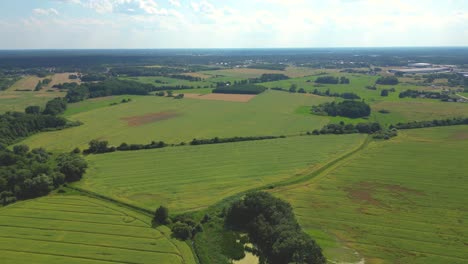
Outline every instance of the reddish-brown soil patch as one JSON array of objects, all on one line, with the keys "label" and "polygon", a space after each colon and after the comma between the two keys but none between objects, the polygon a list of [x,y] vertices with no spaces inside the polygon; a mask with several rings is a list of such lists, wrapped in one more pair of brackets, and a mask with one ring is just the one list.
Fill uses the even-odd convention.
[{"label": "reddish-brown soil patch", "polygon": [[129,127],[130,126],[140,126],[146,124],[169,119],[173,118],[179,115],[177,112],[166,111],[166,112],[151,113],[139,116],[133,116],[120,118],[123,120],[127,121]]},{"label": "reddish-brown soil patch", "polygon": [[397,197],[408,202],[412,202],[403,194],[424,195],[424,193],[420,191],[404,187],[400,185],[384,184],[365,182],[361,182],[351,187],[345,189],[348,193],[348,197],[354,201],[358,203],[364,203],[379,207],[387,207],[387,205],[373,196],[377,193],[383,193]]},{"label": "reddish-brown soil patch", "polygon": [[14,95],[0,95],[0,99],[9,99],[18,98],[18,96]]},{"label": "reddish-brown soil patch", "polygon": [[453,136],[452,137],[457,140],[467,140],[468,138],[468,132],[460,132],[453,134]]},{"label": "reddish-brown soil patch", "polygon": [[203,95],[197,94],[185,94],[184,97],[189,98],[195,99],[210,100],[230,101],[231,102],[247,102],[254,98],[257,95],[239,94],[224,94],[212,93],[210,94]]}]

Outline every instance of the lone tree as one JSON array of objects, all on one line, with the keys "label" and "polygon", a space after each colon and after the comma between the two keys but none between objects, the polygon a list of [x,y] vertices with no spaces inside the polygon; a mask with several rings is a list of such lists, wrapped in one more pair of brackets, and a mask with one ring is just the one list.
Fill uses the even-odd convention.
[{"label": "lone tree", "polygon": [[160,224],[166,224],[168,223],[168,219],[169,215],[168,212],[168,208],[163,206],[160,206],[160,207],[156,209],[154,217],[154,221]]},{"label": "lone tree", "polygon": [[383,96],[388,96],[389,93],[387,89],[383,89],[385,90],[382,90],[380,95]]}]

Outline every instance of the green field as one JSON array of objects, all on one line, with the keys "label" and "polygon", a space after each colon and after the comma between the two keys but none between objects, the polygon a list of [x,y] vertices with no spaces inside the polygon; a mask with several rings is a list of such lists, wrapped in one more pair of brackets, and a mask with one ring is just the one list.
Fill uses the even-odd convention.
[{"label": "green field", "polygon": [[12,263],[150,263],[183,263],[190,264],[195,263],[191,250],[186,243],[170,238],[170,230],[165,227],[151,228],[150,218],[102,201],[82,196],[68,195],[64,196],[56,195],[16,203],[0,209],[0,247],[1,263],[5,264]]},{"label": "green field", "polygon": [[330,260],[338,262],[346,262],[363,260],[367,263],[468,263],[468,228],[466,224],[468,220],[468,200],[466,194],[466,179],[468,168],[466,157],[468,146],[468,126],[463,126],[410,130],[400,132],[399,136],[389,141],[379,141],[370,143],[366,149],[347,159],[307,182],[274,190],[275,195],[288,200],[293,206],[300,223],[310,235],[316,238]]},{"label": "green field", "polygon": [[223,198],[249,189],[283,181],[300,176],[360,145],[365,136],[356,134],[340,136],[307,136],[282,139],[195,146],[174,147],[161,149],[121,152],[88,156],[90,168],[84,178],[74,186],[105,195],[116,199],[152,210],[161,204],[168,206],[172,212],[180,212],[205,208],[219,201]]},{"label": "green field", "polygon": [[12,111],[23,112],[26,107],[32,105],[37,105],[43,107],[45,106],[46,102],[56,97],[62,97],[66,94],[62,92],[43,92],[45,91],[37,92],[5,91],[0,91],[0,114],[8,111]]},{"label": "green field", "polygon": [[[51,150],[70,150],[76,147],[84,148],[91,139],[104,139],[115,145],[125,142],[129,143],[148,143],[154,140],[161,140],[170,143],[188,142],[194,138],[221,137],[294,134],[320,128],[330,121],[328,117],[305,115],[295,113],[297,108],[304,105],[319,104],[330,100],[329,98],[269,91],[256,97],[247,103],[189,99],[176,100],[171,98],[152,96],[132,96],[126,98],[133,98],[132,102],[109,107],[110,102],[119,101],[121,97],[102,98],[84,102],[75,105],[71,104],[66,114],[69,119],[82,121],[84,125],[59,131],[36,134],[22,142],[33,148],[41,146]],[[122,118],[131,117],[142,117],[153,114],[169,115],[170,118],[137,125],[130,125]]]}]

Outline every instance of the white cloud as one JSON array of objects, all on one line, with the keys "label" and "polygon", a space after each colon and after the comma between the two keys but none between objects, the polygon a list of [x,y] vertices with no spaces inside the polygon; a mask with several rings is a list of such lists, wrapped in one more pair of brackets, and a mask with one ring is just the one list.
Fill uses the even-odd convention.
[{"label": "white cloud", "polygon": [[179,0],[169,0],[169,3],[174,6],[179,7],[181,7],[181,4]]},{"label": "white cloud", "polygon": [[42,15],[46,16],[53,15],[58,15],[59,13],[56,9],[52,8],[47,9],[35,8],[37,9],[33,9],[33,13],[37,15]]}]

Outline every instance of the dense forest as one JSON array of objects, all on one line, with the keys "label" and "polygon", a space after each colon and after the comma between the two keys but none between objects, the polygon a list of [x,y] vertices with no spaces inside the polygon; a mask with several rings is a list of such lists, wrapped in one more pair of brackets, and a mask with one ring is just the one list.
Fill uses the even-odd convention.
[{"label": "dense forest", "polygon": [[55,156],[41,148],[34,149],[30,151],[27,145],[18,145],[14,146],[12,151],[0,145],[0,202],[4,205],[23,199],[27,199],[46,195],[52,190],[67,182],[71,182],[79,180],[85,172],[87,167],[86,161],[79,155],[72,153],[65,153]]}]

